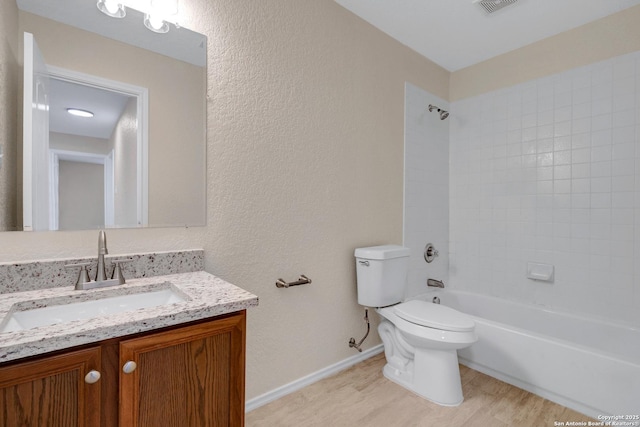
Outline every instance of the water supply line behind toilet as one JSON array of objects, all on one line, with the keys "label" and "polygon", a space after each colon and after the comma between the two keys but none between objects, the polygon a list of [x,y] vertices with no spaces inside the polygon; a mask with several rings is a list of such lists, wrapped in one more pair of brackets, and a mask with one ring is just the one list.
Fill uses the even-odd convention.
[{"label": "water supply line behind toilet", "polygon": [[355,348],[360,352],[362,352],[362,349],[360,347],[363,343],[367,337],[370,331],[370,323],[368,317],[368,308],[365,308],[365,314],[364,319],[366,323],[367,327],[367,330],[363,338],[357,343],[356,342],[354,337],[350,338],[349,345],[349,347]]}]

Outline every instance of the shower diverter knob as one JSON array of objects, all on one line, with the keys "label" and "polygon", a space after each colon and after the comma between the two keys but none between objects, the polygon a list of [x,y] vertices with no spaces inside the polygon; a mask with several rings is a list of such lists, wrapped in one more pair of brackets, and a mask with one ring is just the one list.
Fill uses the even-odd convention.
[{"label": "shower diverter knob", "polygon": [[425,247],[424,254],[424,258],[427,263],[431,263],[439,254],[438,249],[437,251],[432,243],[428,243]]}]

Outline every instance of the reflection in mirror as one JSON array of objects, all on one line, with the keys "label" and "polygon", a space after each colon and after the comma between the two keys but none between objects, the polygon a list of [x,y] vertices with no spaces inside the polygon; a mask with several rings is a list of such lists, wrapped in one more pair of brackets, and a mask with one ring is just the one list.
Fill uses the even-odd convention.
[{"label": "reflection in mirror", "polygon": [[[44,68],[35,70],[29,101],[24,102],[23,117],[17,117],[0,135],[0,230],[22,229],[43,230],[115,227],[204,225],[205,219],[205,151],[206,37],[172,25],[167,34],[153,33],[143,26],[143,13],[127,8],[127,19],[114,19],[103,15],[92,1],[68,0],[18,0],[18,7],[0,6],[2,25],[17,17],[18,25],[0,26],[0,65],[0,87],[8,84],[16,88],[32,54],[22,34],[29,31],[41,51]],[[21,108],[12,95],[21,95],[22,89],[12,89],[8,95],[0,89],[0,113]],[[67,111],[70,107],[93,112],[93,118],[71,117]],[[39,121],[27,118],[29,109],[38,114],[48,112],[48,117]],[[29,137],[39,132],[44,142],[34,142]],[[69,25],[73,19],[80,21],[79,25]],[[44,6],[47,10],[35,10],[35,6]],[[105,34],[115,29],[117,36]],[[65,23],[55,22],[64,16]]]},{"label": "reflection in mirror", "polygon": [[32,102],[24,102],[23,159],[23,225],[25,230],[65,230],[113,227],[134,227],[147,225],[148,188],[146,179],[147,149],[147,113],[148,91],[144,88],[58,68],[47,65],[32,34],[25,32],[24,47],[24,74],[25,94],[31,93]]},{"label": "reflection in mirror", "polygon": [[[134,227],[147,225],[147,190],[144,166],[147,162],[146,125],[139,126],[147,117],[141,112],[146,109],[147,93],[143,88],[127,91],[126,85],[93,80],[88,75],[81,81],[56,77],[50,79],[49,139],[50,167],[50,228],[55,230],[86,229],[105,227]],[[70,108],[77,108],[81,115],[71,114]]]}]

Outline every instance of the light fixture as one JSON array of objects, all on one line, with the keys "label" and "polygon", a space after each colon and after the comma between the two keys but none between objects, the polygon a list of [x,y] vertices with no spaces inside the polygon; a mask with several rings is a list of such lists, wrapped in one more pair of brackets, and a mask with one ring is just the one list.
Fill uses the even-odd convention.
[{"label": "light fixture", "polygon": [[97,7],[100,11],[108,16],[116,18],[124,18],[126,15],[125,6],[118,0],[97,0]]},{"label": "light fixture", "polygon": [[178,28],[180,27],[177,21],[178,5],[178,0],[98,0],[97,5],[98,9],[107,16],[118,18],[126,17],[125,2],[127,7],[139,8],[144,14],[144,26],[155,33],[164,33],[168,32],[170,28],[169,24],[173,24]]},{"label": "light fixture", "polygon": [[150,0],[150,6],[149,11],[145,13],[144,24],[148,29],[157,33],[165,33],[169,31],[169,22],[174,22],[175,25],[178,26],[173,17],[178,14],[178,0]]},{"label": "light fixture", "polygon": [[81,109],[73,108],[67,108],[67,112],[72,115],[85,118],[89,118],[94,117],[94,113],[90,111]]},{"label": "light fixture", "polygon": [[154,32],[159,33],[167,33],[169,30],[169,25],[159,16],[155,14],[145,14],[144,23],[145,27]]}]

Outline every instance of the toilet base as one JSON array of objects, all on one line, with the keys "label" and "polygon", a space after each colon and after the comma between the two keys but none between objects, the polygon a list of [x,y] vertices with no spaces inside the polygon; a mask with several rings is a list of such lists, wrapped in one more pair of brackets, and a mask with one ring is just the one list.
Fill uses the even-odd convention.
[{"label": "toilet base", "polygon": [[469,345],[464,343],[459,345],[448,342],[446,346],[441,343],[408,335],[402,332],[387,320],[383,320],[377,328],[384,345],[386,362],[383,372],[385,377],[404,387],[422,397],[437,404],[445,406],[458,406],[463,402],[463,398],[457,354],[457,348],[463,348]]},{"label": "toilet base", "polygon": [[383,373],[386,378],[411,391],[423,398],[442,406],[459,406],[464,400],[462,392],[459,368],[456,350],[449,351],[416,349],[414,363],[409,364],[405,370],[399,369],[388,363],[383,367]]}]

